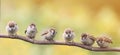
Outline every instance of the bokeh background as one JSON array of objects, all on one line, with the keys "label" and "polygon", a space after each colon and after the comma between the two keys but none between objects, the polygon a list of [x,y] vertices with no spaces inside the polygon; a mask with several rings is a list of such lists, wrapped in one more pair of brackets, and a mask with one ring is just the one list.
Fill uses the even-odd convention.
[{"label": "bokeh background", "polygon": [[[37,25],[38,31],[37,35],[35,39],[40,40],[41,40],[40,33],[45,29],[51,27],[55,27],[57,30],[58,31],[56,36],[55,39],[56,40],[60,41],[64,41],[62,37],[62,32],[63,34],[64,29],[69,27],[73,29],[75,31],[76,35],[75,39],[73,39],[77,42],[80,42],[80,34],[84,32],[87,32],[92,34],[96,37],[97,37],[101,34],[105,33],[109,35],[112,39],[113,41],[113,45],[112,43],[111,47],[120,47],[120,0],[1,0],[0,7],[1,12],[0,13],[0,34],[7,34],[5,27],[8,22],[8,21],[12,20],[16,22],[18,24],[19,28],[18,34],[21,35],[25,36],[24,31],[30,23],[34,22]],[[86,50],[81,48],[75,47],[64,46],[48,45],[37,45],[25,42],[20,40],[6,39],[0,39],[0,55],[120,55],[120,53],[118,52],[95,52]],[[95,43],[94,46],[97,46]]]}]

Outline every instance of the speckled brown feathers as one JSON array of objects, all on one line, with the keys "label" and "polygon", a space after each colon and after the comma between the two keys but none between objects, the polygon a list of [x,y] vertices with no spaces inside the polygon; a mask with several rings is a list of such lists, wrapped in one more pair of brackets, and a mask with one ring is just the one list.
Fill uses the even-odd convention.
[{"label": "speckled brown feathers", "polygon": [[42,33],[41,36],[45,39],[43,40],[51,41],[55,41],[53,39],[55,36],[57,32],[56,33],[56,29],[51,27],[52,28],[50,28]]},{"label": "speckled brown feathers", "polygon": [[66,43],[67,42],[71,42],[72,41],[73,42],[75,40],[73,40],[75,36],[75,35],[74,31],[70,28],[67,28],[64,30],[63,37]]},{"label": "speckled brown feathers", "polygon": [[81,36],[81,42],[85,45],[89,46],[93,45],[96,39],[93,35],[86,33],[82,33]]},{"label": "speckled brown feathers", "polygon": [[17,35],[17,33],[16,33],[18,29],[18,28],[17,24],[13,21],[9,21],[6,27],[6,31],[8,32],[8,35]]},{"label": "speckled brown feathers", "polygon": [[102,48],[109,47],[109,44],[113,42],[112,41],[111,38],[107,35],[105,34],[103,34],[98,37],[96,43],[97,41],[98,46],[100,46]]}]

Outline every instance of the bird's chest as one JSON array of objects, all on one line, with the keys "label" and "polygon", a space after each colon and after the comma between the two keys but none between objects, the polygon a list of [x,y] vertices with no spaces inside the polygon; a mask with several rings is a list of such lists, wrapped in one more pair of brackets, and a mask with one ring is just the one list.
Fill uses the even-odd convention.
[{"label": "bird's chest", "polygon": [[10,28],[9,32],[14,33],[16,29],[14,28]]},{"label": "bird's chest", "polygon": [[89,38],[84,38],[83,37],[82,42],[89,43],[93,43],[93,40]]},{"label": "bird's chest", "polygon": [[65,38],[69,40],[73,39],[72,38],[72,35],[66,35],[66,37]]}]

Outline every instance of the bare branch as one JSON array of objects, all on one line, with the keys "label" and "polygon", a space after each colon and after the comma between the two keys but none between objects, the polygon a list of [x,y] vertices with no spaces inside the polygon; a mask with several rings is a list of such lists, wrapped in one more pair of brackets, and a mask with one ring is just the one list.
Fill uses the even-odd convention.
[{"label": "bare branch", "polygon": [[51,42],[45,41],[41,41],[30,39],[24,36],[16,35],[18,36],[12,36],[4,35],[0,34],[0,38],[4,38],[17,39],[25,41],[33,44],[44,45],[60,45],[73,46],[80,47],[84,49],[90,50],[91,51],[95,51],[104,52],[109,51],[120,52],[120,48],[110,48],[112,47],[106,48],[102,48],[96,47],[88,46],[78,43],[74,42],[76,43],[68,43],[57,41]]}]

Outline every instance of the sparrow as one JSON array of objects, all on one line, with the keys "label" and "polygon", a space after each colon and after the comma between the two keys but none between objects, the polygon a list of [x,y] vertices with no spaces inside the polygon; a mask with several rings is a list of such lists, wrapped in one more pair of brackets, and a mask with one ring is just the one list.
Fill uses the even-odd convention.
[{"label": "sparrow", "polygon": [[9,21],[6,27],[6,31],[8,32],[8,35],[13,36],[18,34],[16,32],[18,31],[18,27],[16,23],[13,21]]},{"label": "sparrow", "polygon": [[41,35],[44,39],[45,40],[50,41],[54,41],[54,38],[56,34],[57,33],[55,28],[50,28],[48,29],[41,34]]},{"label": "sparrow", "polygon": [[81,41],[84,45],[91,46],[93,45],[96,39],[97,38],[93,37],[93,35],[86,33],[82,33],[81,36]]},{"label": "sparrow", "polygon": [[34,39],[36,35],[37,31],[36,25],[33,23],[31,23],[27,28],[25,31],[26,36],[30,38],[30,39]]},{"label": "sparrow", "polygon": [[70,28],[67,28],[64,30],[63,37],[66,43],[67,42],[74,42],[74,40],[73,40],[75,36],[75,35],[74,31]]},{"label": "sparrow", "polygon": [[110,47],[109,46],[112,42],[111,38],[107,35],[103,34],[104,35],[101,35],[98,37],[96,41],[99,47],[104,48]]}]

